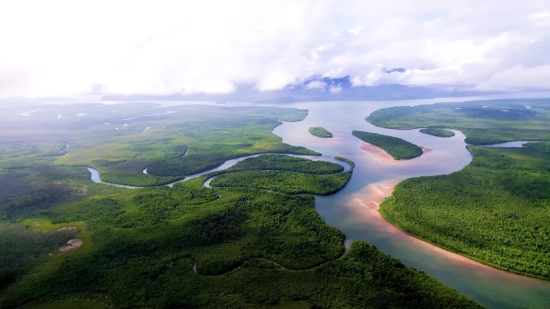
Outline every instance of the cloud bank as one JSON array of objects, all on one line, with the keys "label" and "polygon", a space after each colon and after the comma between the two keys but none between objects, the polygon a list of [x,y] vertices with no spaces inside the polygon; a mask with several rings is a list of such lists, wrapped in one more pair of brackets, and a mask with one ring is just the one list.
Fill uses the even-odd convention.
[{"label": "cloud bank", "polygon": [[[348,76],[354,86],[397,84],[412,86],[443,85],[481,90],[509,90],[550,89],[550,2],[536,0],[462,1],[400,0],[370,1],[291,0],[235,1],[22,1],[0,1],[0,97],[37,97],[85,94],[94,91],[106,94],[232,93],[244,84],[253,85],[259,91],[277,90],[311,80],[312,75],[333,78]],[[341,87],[314,80],[305,88],[337,92]]]}]

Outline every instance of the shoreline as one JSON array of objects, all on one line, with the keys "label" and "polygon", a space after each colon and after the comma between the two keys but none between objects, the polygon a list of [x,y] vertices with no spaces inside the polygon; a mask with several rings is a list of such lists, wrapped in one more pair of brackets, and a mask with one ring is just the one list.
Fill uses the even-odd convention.
[{"label": "shoreline", "polygon": [[360,149],[368,153],[378,160],[384,163],[391,164],[398,162],[398,160],[396,160],[388,153],[384,150],[376,146],[366,142],[362,142],[360,145]]},{"label": "shoreline", "polygon": [[418,146],[422,149],[422,155],[414,158],[408,159],[397,160],[393,158],[390,154],[383,149],[367,142],[362,141],[359,147],[361,150],[367,152],[379,161],[386,164],[392,164],[402,162],[407,162],[414,159],[418,158],[425,154],[432,152],[434,149],[422,146]]},{"label": "shoreline", "polygon": [[466,255],[461,254],[440,246],[420,237],[403,230],[386,219],[380,210],[380,207],[386,197],[391,196],[395,188],[401,180],[390,180],[370,184],[363,188],[362,195],[367,195],[366,200],[361,198],[354,198],[360,207],[360,209],[354,209],[359,211],[363,218],[367,219],[371,224],[374,219],[383,225],[387,225],[386,232],[394,234],[401,238],[408,238],[413,242],[415,247],[422,247],[427,248],[436,254],[454,261],[462,265],[471,269],[482,269],[494,275],[515,276],[519,280],[537,280],[550,281],[543,278],[521,273],[505,270]]}]

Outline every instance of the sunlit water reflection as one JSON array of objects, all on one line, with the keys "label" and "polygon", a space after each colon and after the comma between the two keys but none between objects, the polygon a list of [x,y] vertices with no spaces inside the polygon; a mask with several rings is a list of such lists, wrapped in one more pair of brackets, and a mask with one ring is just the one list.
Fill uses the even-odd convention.
[{"label": "sunlit water reflection", "polygon": [[[316,209],[326,222],[341,229],[349,240],[365,240],[406,264],[427,272],[442,282],[480,303],[491,308],[550,308],[550,282],[513,274],[486,266],[456,254],[444,250],[408,235],[383,219],[378,210],[379,203],[392,192],[393,188],[399,181],[411,177],[452,173],[461,169],[473,159],[465,146],[463,133],[455,130],[456,136],[449,138],[436,137],[420,133],[416,130],[392,130],[380,128],[371,125],[364,120],[365,116],[380,108],[389,106],[386,102],[364,104],[347,102],[299,103],[291,106],[310,109],[309,116],[302,122],[287,122],[275,129],[274,133],[282,137],[284,142],[322,152],[327,157],[341,155],[354,161],[356,165],[351,181],[344,189],[333,195],[316,197]],[[428,149],[421,157],[406,161],[396,161],[389,159],[382,154],[369,151],[368,145],[352,135],[351,130],[361,130],[399,137]],[[310,126],[322,126],[334,134],[334,139],[321,139],[313,136],[307,132]],[[391,105],[411,105],[411,102],[399,102]]]}]

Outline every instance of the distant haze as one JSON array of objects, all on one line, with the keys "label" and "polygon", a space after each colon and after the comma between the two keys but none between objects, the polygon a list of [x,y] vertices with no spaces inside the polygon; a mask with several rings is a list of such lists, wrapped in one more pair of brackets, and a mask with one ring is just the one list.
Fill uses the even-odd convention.
[{"label": "distant haze", "polygon": [[114,96],[143,95],[157,96],[170,95],[196,97],[204,94],[230,98],[232,93],[281,91],[285,95],[296,95],[295,91],[310,97],[343,96],[339,93],[361,93],[360,89],[433,89],[432,97],[444,92],[469,94],[479,92],[550,90],[550,1],[529,0],[473,1],[394,0],[376,1],[293,1],[107,1],[0,1],[0,98],[19,97],[58,97],[83,94],[98,94]]}]

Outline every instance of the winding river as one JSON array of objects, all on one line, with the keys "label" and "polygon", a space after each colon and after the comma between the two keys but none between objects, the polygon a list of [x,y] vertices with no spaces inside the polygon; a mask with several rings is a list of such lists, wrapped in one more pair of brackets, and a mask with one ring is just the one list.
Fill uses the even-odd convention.
[{"label": "winding river", "polygon": [[[423,134],[415,130],[393,130],[376,127],[366,122],[365,117],[375,110],[389,106],[404,105],[415,105],[436,101],[374,102],[367,104],[347,102],[299,103],[290,106],[309,109],[309,116],[302,122],[287,122],[275,129],[274,133],[282,137],[283,142],[306,147],[329,156],[341,155],[357,163],[353,175],[347,186],[333,196],[316,196],[316,209],[326,222],[340,229],[352,240],[365,240],[391,256],[398,258],[405,264],[426,272],[479,303],[490,308],[550,308],[550,282],[510,273],[487,266],[442,249],[411,236],[387,222],[379,213],[378,206],[383,198],[390,195],[394,187],[399,181],[412,177],[453,173],[468,165],[472,158],[466,147],[463,134],[457,130],[454,137],[444,138]],[[361,130],[399,137],[423,147],[425,152],[422,156],[408,161],[395,161],[351,135],[351,130]],[[330,139],[317,138],[309,134],[307,129],[312,126],[322,126],[334,134],[334,138]],[[509,147],[520,147],[522,142],[501,145]]]},{"label": "winding river", "polygon": [[[427,104],[443,101],[435,100],[361,103],[357,102],[319,102],[287,104],[283,106],[309,109],[309,115],[305,120],[298,122],[286,122],[272,131],[288,144],[306,147],[324,154],[319,158],[342,164],[332,158],[338,154],[354,161],[356,165],[352,178],[345,188],[333,195],[316,197],[316,210],[326,222],[340,229],[346,234],[347,240],[365,240],[406,264],[426,272],[445,284],[489,308],[550,308],[550,282],[514,274],[492,268],[424,242],[401,231],[383,219],[377,208],[383,198],[390,195],[395,185],[401,180],[412,177],[453,173],[461,169],[471,161],[472,157],[466,149],[463,134],[457,130],[454,137],[442,138],[420,133],[416,130],[394,130],[379,128],[371,125],[364,120],[365,116],[378,109],[391,106]],[[361,130],[399,137],[423,147],[424,155],[407,161],[395,161],[382,151],[363,142],[351,135],[351,130]],[[318,138],[307,133],[310,126],[321,126],[333,133],[334,137],[329,139]],[[213,171],[225,169],[248,157],[227,161],[217,168],[185,178],[187,180]],[[96,170],[91,169],[92,181],[101,182]],[[520,146],[519,142],[505,146]]]}]

